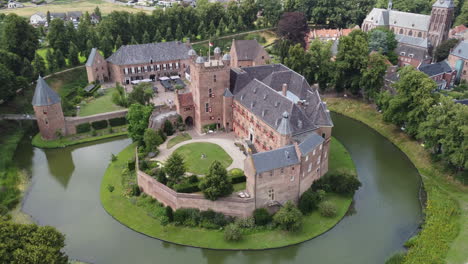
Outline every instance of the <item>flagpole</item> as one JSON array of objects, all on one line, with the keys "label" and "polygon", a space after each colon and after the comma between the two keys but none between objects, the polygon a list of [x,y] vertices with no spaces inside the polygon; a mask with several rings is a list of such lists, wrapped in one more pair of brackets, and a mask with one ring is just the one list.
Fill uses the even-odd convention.
[{"label": "flagpole", "polygon": [[211,37],[209,40],[209,50],[208,57],[210,63],[211,60]]}]

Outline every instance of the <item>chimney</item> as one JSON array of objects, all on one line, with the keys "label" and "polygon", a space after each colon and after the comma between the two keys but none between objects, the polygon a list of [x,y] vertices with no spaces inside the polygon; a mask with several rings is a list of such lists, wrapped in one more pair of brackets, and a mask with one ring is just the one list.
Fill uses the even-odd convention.
[{"label": "chimney", "polygon": [[282,86],[282,95],[286,97],[287,95],[288,88],[288,84],[284,83]]}]

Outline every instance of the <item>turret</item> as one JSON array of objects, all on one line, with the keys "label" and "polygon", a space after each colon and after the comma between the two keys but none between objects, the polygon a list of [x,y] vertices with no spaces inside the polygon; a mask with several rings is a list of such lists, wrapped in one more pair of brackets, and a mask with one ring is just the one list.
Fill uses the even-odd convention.
[{"label": "turret", "polygon": [[289,118],[289,113],[285,111],[282,115],[282,119],[281,122],[278,127],[277,130],[280,135],[280,142],[281,146],[285,146],[290,144],[292,131]]},{"label": "turret", "polygon": [[217,46],[214,50],[214,56],[215,60],[220,60],[221,58],[221,49],[218,47]]}]

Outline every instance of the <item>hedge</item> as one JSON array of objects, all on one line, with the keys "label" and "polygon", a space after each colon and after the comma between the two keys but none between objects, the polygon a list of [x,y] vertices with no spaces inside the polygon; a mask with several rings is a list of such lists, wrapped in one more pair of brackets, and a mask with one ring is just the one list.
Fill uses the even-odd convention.
[{"label": "hedge", "polygon": [[76,126],[77,133],[85,133],[90,131],[91,129],[91,125],[88,123],[82,123],[84,124],[80,124]]},{"label": "hedge", "polygon": [[175,184],[173,187],[173,188],[176,192],[183,193],[192,193],[199,192],[200,190],[198,182],[196,183],[183,183]]},{"label": "hedge", "polygon": [[111,127],[112,125],[112,127],[125,125],[127,122],[126,118],[124,117],[119,117],[117,118],[113,118],[108,120],[110,125]]},{"label": "hedge", "polygon": [[241,183],[246,182],[246,176],[245,176],[243,171],[239,169],[232,169],[229,173],[231,180],[232,184]]},{"label": "hedge", "polygon": [[96,130],[103,129],[108,127],[108,121],[106,120],[102,120],[100,121],[96,121],[91,123],[91,126]]}]

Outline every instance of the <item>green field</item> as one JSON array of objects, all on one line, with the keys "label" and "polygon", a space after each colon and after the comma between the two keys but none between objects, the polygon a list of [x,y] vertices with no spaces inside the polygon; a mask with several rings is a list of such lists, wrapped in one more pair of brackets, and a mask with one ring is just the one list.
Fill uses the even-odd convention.
[{"label": "green field", "polygon": [[[187,167],[187,171],[193,173],[201,175],[205,175],[209,173],[209,168],[215,160],[219,161],[225,168],[229,167],[233,161],[231,157],[225,152],[223,148],[216,144],[210,143],[189,143],[191,144],[184,145],[175,150],[174,153],[180,154],[184,159]],[[205,158],[201,158],[204,153]]]},{"label": "green field", "polygon": [[[352,201],[352,197],[344,197],[329,193],[325,199],[335,204],[338,212],[336,217],[328,218],[323,217],[316,211],[309,215],[304,217],[304,224],[302,230],[293,233],[282,231],[278,229],[270,230],[259,228],[243,230],[243,240],[239,242],[228,242],[224,240],[224,234],[222,230],[211,230],[200,228],[177,227],[171,224],[167,226],[162,226],[158,219],[164,210],[147,196],[133,197],[129,198],[123,195],[124,191],[122,171],[127,167],[127,161],[132,159],[135,154],[135,145],[132,144],[118,154],[117,160],[111,163],[106,171],[101,184],[100,196],[102,204],[106,211],[121,223],[136,231],[143,233],[149,236],[181,244],[207,248],[226,249],[261,249],[279,247],[299,243],[313,238],[329,230],[344,217]],[[337,169],[355,170],[354,164],[343,146],[333,138],[332,149],[337,151],[330,153],[330,168]],[[113,192],[109,192],[108,188],[111,184],[114,188]],[[236,184],[236,188],[244,188],[242,184]],[[338,168],[338,164],[348,167]]]},{"label": "green field", "polygon": [[167,143],[167,147],[168,149],[171,148],[176,145],[182,142],[187,141],[192,139],[192,137],[187,133],[181,133],[177,135],[174,138],[170,139]]},{"label": "green field", "polygon": [[124,109],[124,108],[114,104],[112,101],[112,95],[115,90],[115,88],[110,88],[105,90],[105,94],[104,95],[97,98],[93,98],[89,101],[85,103],[80,105],[79,117],[80,116],[87,116],[114,111],[120,110]]},{"label": "green field", "polygon": [[446,171],[441,164],[431,160],[429,152],[422,147],[420,143],[412,139],[397,127],[382,120],[382,114],[378,113],[372,106],[357,100],[338,98],[326,98],[328,105],[331,110],[362,122],[374,129],[392,142],[406,154],[416,167],[421,175],[427,195],[427,206],[424,211],[426,216],[422,231],[417,237],[414,246],[409,249],[404,263],[439,263],[462,264],[468,262],[468,188],[455,181]]}]

